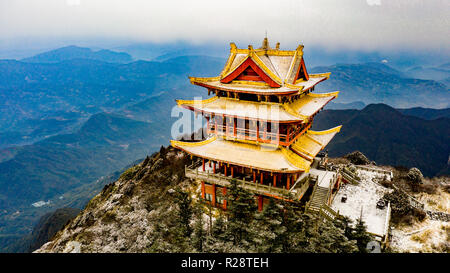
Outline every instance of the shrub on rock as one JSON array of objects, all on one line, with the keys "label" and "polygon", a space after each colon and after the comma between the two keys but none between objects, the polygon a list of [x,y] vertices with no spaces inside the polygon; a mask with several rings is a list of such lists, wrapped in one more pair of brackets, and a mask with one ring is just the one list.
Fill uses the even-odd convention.
[{"label": "shrub on rock", "polygon": [[344,158],[348,159],[352,164],[359,165],[366,165],[371,163],[370,161],[362,152],[358,151],[355,151],[351,153],[344,156]]},{"label": "shrub on rock", "polygon": [[415,184],[419,184],[422,183],[423,177],[422,173],[421,172],[418,168],[411,168],[408,173],[407,175],[407,179],[411,182]]}]

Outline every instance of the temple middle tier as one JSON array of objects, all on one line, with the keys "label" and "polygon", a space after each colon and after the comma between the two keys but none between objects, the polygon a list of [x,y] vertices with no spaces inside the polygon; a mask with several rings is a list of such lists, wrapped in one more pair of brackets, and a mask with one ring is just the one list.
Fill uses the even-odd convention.
[{"label": "temple middle tier", "polygon": [[203,100],[176,100],[179,106],[204,115],[207,120],[207,132],[245,140],[251,140],[263,143],[277,143],[284,146],[289,146],[298,137],[309,129],[313,117],[329,102],[338,96],[338,91],[329,93],[319,94],[310,93],[302,95],[300,98],[292,102],[280,103],[266,103],[240,100],[215,96],[211,98]]},{"label": "temple middle tier", "polygon": [[221,137],[214,136],[206,140],[197,142],[171,141],[171,145],[192,155],[205,159],[263,171],[281,173],[296,173],[307,172],[315,156],[322,149],[326,146],[336,133],[340,131],[341,126],[324,131],[315,131],[309,130],[303,137],[298,139],[293,145],[293,147],[286,147],[271,145],[261,145],[236,141],[228,140]]}]

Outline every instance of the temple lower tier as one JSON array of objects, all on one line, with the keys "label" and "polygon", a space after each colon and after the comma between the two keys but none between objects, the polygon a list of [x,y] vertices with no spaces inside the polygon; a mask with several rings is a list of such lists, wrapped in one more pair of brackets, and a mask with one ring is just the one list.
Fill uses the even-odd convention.
[{"label": "temple lower tier", "polygon": [[317,153],[326,146],[336,133],[340,130],[340,126],[324,131],[309,131],[296,140],[294,144],[289,147],[277,146],[269,146],[228,140],[215,136],[203,141],[195,142],[171,141],[172,146],[184,151],[191,155],[199,158],[198,165],[186,166],[185,173],[186,177],[202,182],[202,195],[204,199],[209,200],[215,205],[225,206],[217,193],[217,188],[221,189],[221,194],[231,185],[231,181],[235,179],[239,186],[262,198],[272,198],[298,200],[302,198],[309,187],[308,173]]},{"label": "temple lower tier", "polygon": [[231,187],[231,182],[234,178],[238,186],[254,194],[258,203],[258,207],[262,209],[262,202],[268,202],[269,198],[273,198],[291,200],[300,200],[310,186],[307,177],[307,173],[274,173],[212,161],[207,161],[202,159],[198,165],[186,166],[185,172],[186,177],[197,180],[201,183],[201,194],[203,199],[209,202],[214,206],[226,209],[227,204],[225,199],[227,188]]},{"label": "temple lower tier", "polygon": [[[211,204],[212,206],[226,210],[228,205],[226,199],[227,191],[227,187],[217,186],[216,184],[212,184],[206,183],[203,180],[201,183],[201,195],[202,199]],[[262,195],[255,195],[255,201],[257,205],[259,211],[262,211],[263,207],[270,202],[270,197]]]}]

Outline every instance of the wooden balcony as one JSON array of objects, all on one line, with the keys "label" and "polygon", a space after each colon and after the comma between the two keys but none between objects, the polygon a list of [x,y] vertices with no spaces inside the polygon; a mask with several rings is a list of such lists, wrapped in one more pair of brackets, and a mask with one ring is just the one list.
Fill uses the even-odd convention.
[{"label": "wooden balcony", "polygon": [[245,179],[235,178],[219,173],[214,174],[208,170],[204,171],[200,168],[195,165],[185,166],[185,176],[192,179],[197,179],[211,184],[215,184],[224,187],[229,187],[232,179],[236,180],[239,186],[255,194],[278,198],[282,198],[289,199],[289,195],[293,200],[300,200],[309,187],[309,175],[301,176],[294,184],[289,191],[284,187],[274,187],[270,185],[265,185],[257,183],[250,181],[246,181]]},{"label": "wooden balcony", "polygon": [[255,130],[251,129],[247,129],[231,126],[225,126],[221,125],[209,124],[208,128],[208,133],[212,133],[220,136],[224,136],[232,138],[255,141],[262,143],[266,143],[279,144],[284,146],[288,146],[292,144],[297,138],[305,133],[311,127],[311,123],[304,127],[298,127],[294,130],[293,130],[288,134],[281,134],[278,132],[272,132]]}]

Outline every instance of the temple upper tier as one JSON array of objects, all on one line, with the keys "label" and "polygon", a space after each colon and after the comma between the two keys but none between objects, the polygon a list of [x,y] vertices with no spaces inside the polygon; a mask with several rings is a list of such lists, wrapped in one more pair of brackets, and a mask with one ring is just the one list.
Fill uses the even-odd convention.
[{"label": "temple upper tier", "polygon": [[279,50],[279,43],[275,49],[270,48],[266,37],[261,48],[255,49],[251,45],[246,49],[238,49],[234,43],[231,43],[230,54],[225,66],[219,77],[202,78],[196,77],[190,77],[191,83],[208,88],[208,90],[213,90],[217,94],[221,91],[227,96],[238,97],[244,94],[255,94],[261,96],[291,96],[298,95],[306,91],[313,89],[316,84],[329,78],[330,73],[316,74],[308,74],[303,57],[303,45],[298,46],[296,50]]},{"label": "temple upper tier", "polygon": [[257,120],[264,120],[282,123],[299,122],[306,122],[329,102],[337,97],[339,92],[335,92],[319,94],[315,93],[309,93],[294,101],[281,104],[276,103],[258,102],[238,100],[237,99],[215,96],[211,98],[203,100],[177,100],[177,104],[184,108],[207,115],[219,115]]}]

